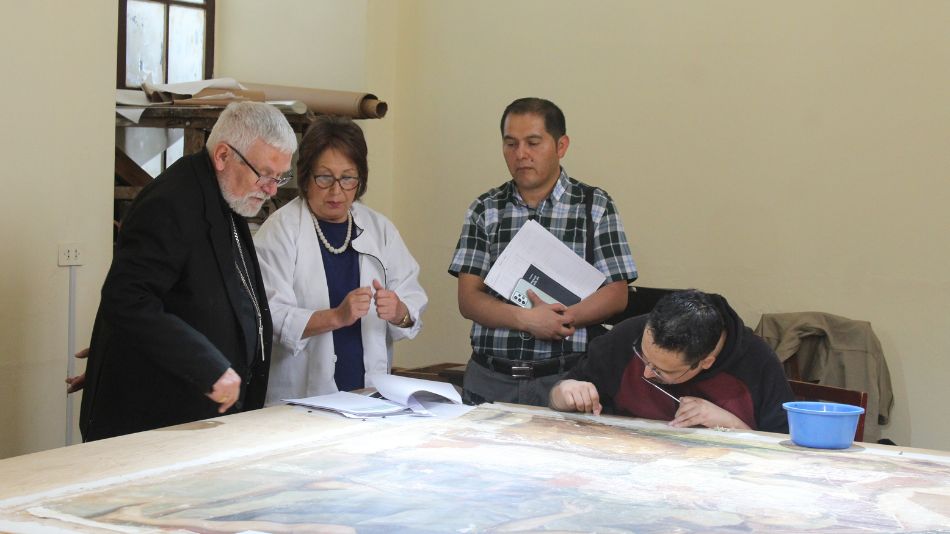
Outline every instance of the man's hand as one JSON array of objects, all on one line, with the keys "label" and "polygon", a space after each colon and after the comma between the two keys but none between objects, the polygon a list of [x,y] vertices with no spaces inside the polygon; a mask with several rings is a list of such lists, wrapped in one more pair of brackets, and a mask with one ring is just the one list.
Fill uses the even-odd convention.
[{"label": "man's hand", "polygon": [[372,300],[372,290],[368,287],[359,287],[349,292],[342,302],[336,309],[341,323],[341,327],[349,326],[353,324],[368,313]]},{"label": "man's hand", "polygon": [[559,382],[552,388],[549,398],[550,407],[559,411],[576,411],[600,415],[602,408],[599,398],[599,394],[595,386],[590,382],[567,379]]},{"label": "man's hand", "polygon": [[709,428],[719,427],[737,429],[750,429],[743,421],[730,412],[706,400],[695,397],[683,396],[680,400],[680,406],[669,425],[675,427],[682,427],[703,426]]},{"label": "man's hand", "polygon": [[[85,381],[85,372],[73,377],[68,377],[64,380],[67,385],[67,395],[83,389]],[[79,359],[87,358],[89,354],[89,347],[81,350],[74,355],[75,358],[81,358]]]},{"label": "man's hand", "polygon": [[536,339],[562,340],[574,334],[575,330],[573,325],[574,315],[567,307],[560,303],[548,304],[535,294],[533,290],[528,290],[527,295],[533,306],[530,310],[525,310],[524,317],[525,322],[523,330],[532,334]]},{"label": "man's hand", "polygon": [[373,288],[376,290],[375,299],[377,314],[380,318],[388,322],[396,324],[401,322],[408,310],[403,304],[395,292],[387,289],[377,280],[373,279]]},{"label": "man's hand", "polygon": [[240,394],[241,378],[232,368],[228,368],[225,372],[214,384],[210,393],[206,394],[211,400],[220,404],[218,411],[220,413],[225,413],[238,399]]}]

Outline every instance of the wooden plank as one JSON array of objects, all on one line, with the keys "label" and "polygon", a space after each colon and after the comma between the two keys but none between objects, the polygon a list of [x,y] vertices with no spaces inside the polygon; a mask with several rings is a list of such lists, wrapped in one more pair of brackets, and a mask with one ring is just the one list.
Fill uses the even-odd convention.
[{"label": "wooden plank", "polygon": [[[116,115],[116,126],[121,127],[187,128],[203,130],[210,132],[218,117],[224,108],[217,106],[185,106],[177,107],[170,106],[166,107],[154,107],[146,108],[137,124],[121,116]],[[311,111],[304,114],[284,113],[293,130],[299,133],[303,133],[315,119],[317,115]]]},{"label": "wooden plank", "polygon": [[207,135],[204,130],[193,128],[184,128],[184,146],[183,153],[186,155],[194,154],[200,151],[205,147]]},{"label": "wooden plank", "polygon": [[127,185],[140,187],[146,185],[152,181],[152,177],[118,147],[115,147],[115,175]]},{"label": "wooden plank", "polygon": [[143,188],[139,186],[115,186],[114,191],[114,200],[133,200],[137,195]]}]

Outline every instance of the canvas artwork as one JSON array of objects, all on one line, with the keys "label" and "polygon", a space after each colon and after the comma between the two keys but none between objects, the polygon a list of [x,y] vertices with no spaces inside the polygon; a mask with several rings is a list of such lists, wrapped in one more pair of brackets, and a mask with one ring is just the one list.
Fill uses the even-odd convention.
[{"label": "canvas artwork", "polygon": [[135,479],[82,494],[53,496],[0,511],[0,517],[22,526],[38,518],[52,518],[63,529],[133,532],[362,532],[366,533],[587,532],[912,532],[950,529],[950,460],[945,457],[854,448],[837,452],[804,450],[770,436],[699,430],[675,430],[658,423],[618,418],[598,418],[507,406],[483,406],[458,419],[358,425],[325,441],[256,456],[192,466],[166,474]]}]

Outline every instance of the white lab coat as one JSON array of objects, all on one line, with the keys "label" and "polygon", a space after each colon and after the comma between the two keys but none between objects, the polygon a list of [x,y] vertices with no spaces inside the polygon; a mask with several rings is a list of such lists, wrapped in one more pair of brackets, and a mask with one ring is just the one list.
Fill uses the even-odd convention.
[{"label": "white lab coat", "polygon": [[[303,199],[296,198],[270,216],[259,229],[254,238],[273,323],[274,339],[265,405],[277,404],[283,399],[314,396],[337,391],[334,378],[336,356],[331,332],[300,339],[313,311],[330,309],[328,286],[319,242],[307,204]],[[372,280],[377,279],[399,295],[415,321],[412,327],[402,329],[379,318],[374,305],[360,321],[366,373],[388,373],[392,365],[394,340],[414,338],[421,329],[423,312],[427,304],[427,296],[418,282],[419,266],[409,252],[396,228],[386,217],[358,202],[354,202],[351,209],[356,229],[351,245],[359,254],[360,286],[372,288]]]}]

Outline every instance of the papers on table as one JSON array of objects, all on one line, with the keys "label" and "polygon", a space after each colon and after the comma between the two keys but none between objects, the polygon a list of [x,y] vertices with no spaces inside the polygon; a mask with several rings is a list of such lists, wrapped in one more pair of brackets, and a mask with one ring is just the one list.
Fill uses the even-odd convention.
[{"label": "papers on table", "polygon": [[453,385],[449,383],[400,376],[388,374],[370,374],[369,377],[372,384],[383,397],[401,405],[408,405],[411,400],[417,397],[420,399],[425,398],[426,393],[434,394],[457,404],[462,404],[462,399]]},{"label": "papers on table", "polygon": [[334,393],[299,399],[284,399],[287,403],[336,412],[344,416],[361,418],[391,415],[407,412],[408,408],[404,405],[399,405],[386,400],[355,393],[338,391]]},{"label": "papers on table", "polygon": [[463,405],[460,396],[452,384],[386,374],[370,374],[369,382],[383,399],[349,392],[338,392],[330,394],[298,399],[285,399],[284,402],[338,413],[346,417],[359,418],[384,417],[398,415],[453,417],[468,412],[472,408]]},{"label": "papers on table", "polygon": [[606,279],[605,275],[578,255],[559,239],[535,221],[529,220],[521,228],[497,259],[486,277],[485,283],[504,298],[510,299],[519,280],[526,276],[533,267],[538,270],[571,293],[583,299],[590,295],[600,287]]}]

